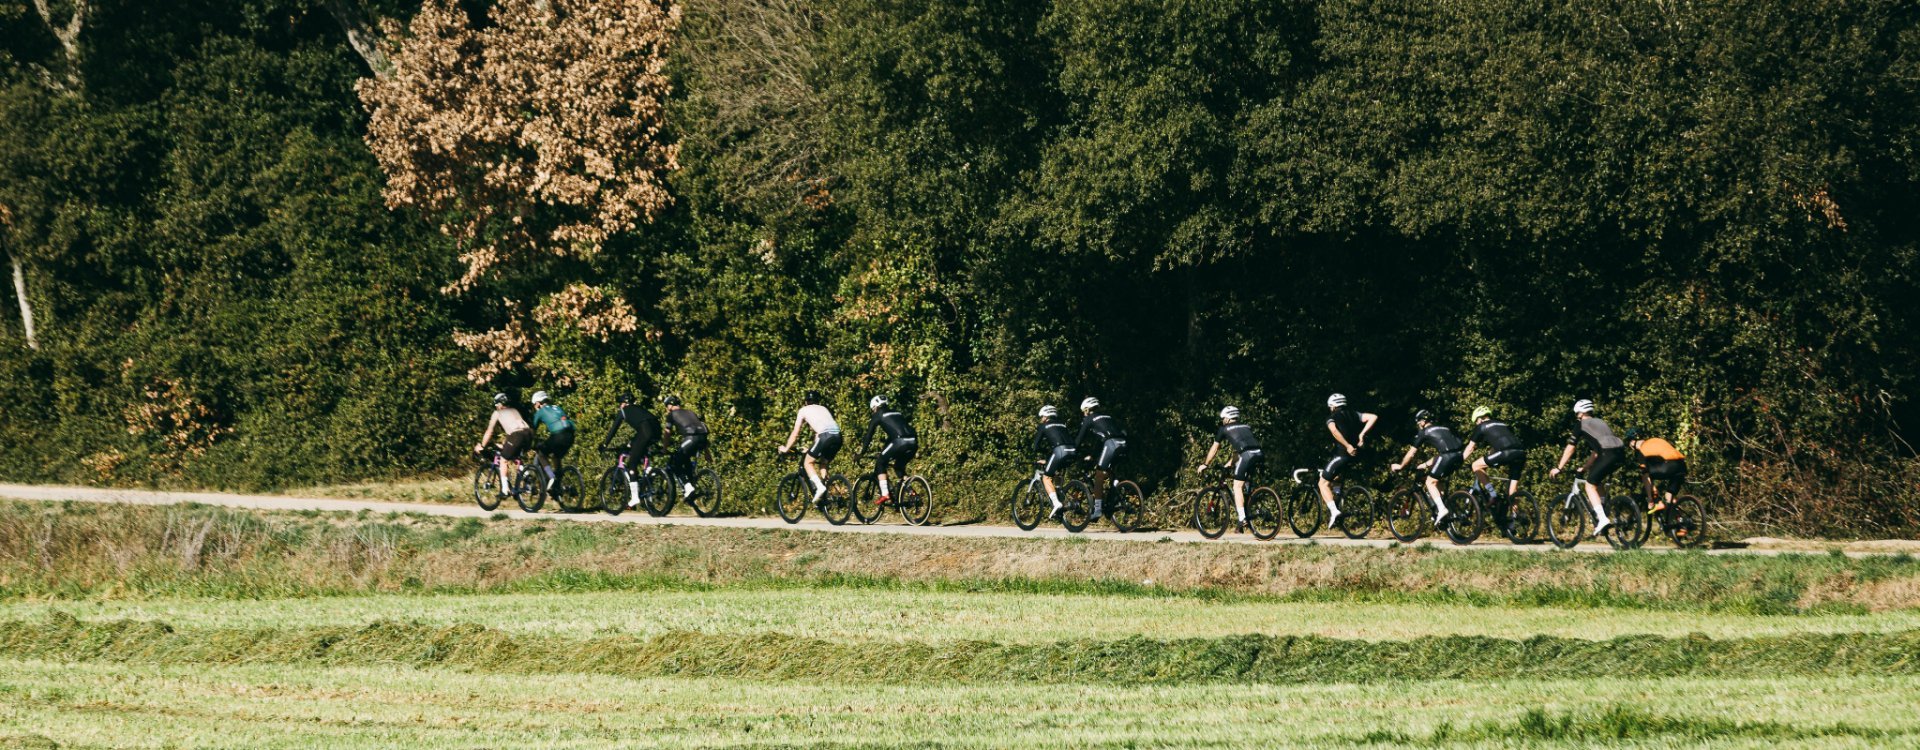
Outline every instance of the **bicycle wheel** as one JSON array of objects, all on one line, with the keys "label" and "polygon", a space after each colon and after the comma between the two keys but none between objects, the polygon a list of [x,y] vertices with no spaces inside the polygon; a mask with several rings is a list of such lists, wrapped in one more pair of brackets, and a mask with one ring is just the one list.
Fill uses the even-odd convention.
[{"label": "bicycle wheel", "polygon": [[1298,538],[1309,538],[1318,532],[1325,523],[1327,511],[1316,491],[1312,493],[1295,493],[1292,497],[1286,513],[1287,523]]},{"label": "bicycle wheel", "polygon": [[498,485],[499,477],[497,469],[490,465],[485,465],[475,469],[472,480],[474,500],[479,507],[486,511],[493,511],[499,507],[502,498]]},{"label": "bicycle wheel", "polygon": [[[1344,488],[1342,492],[1336,496],[1336,505],[1342,510],[1338,524],[1342,533],[1351,539],[1359,539],[1368,536],[1374,527],[1378,513],[1378,505],[1371,491],[1364,487],[1354,486]],[[1317,497],[1318,489],[1308,485],[1302,491]]]},{"label": "bicycle wheel", "polygon": [[1430,523],[1432,512],[1430,503],[1422,490],[1407,488],[1396,493],[1389,499],[1386,510],[1386,524],[1391,535],[1400,542],[1412,542],[1424,536]]},{"label": "bicycle wheel", "polygon": [[618,515],[626,509],[626,504],[630,497],[631,488],[629,486],[627,470],[615,465],[604,471],[598,485],[601,509],[611,515]]},{"label": "bicycle wheel", "polygon": [[1010,501],[1010,516],[1017,527],[1024,531],[1033,531],[1046,516],[1048,505],[1039,479],[1030,477],[1019,481],[1015,486]]},{"label": "bicycle wheel", "polygon": [[843,475],[833,474],[826,479],[827,492],[821,497],[819,506],[823,516],[830,524],[838,526],[847,523],[852,517],[852,507],[851,488]]},{"label": "bicycle wheel", "polygon": [[1063,506],[1059,515],[1062,526],[1071,533],[1080,533],[1090,524],[1091,504],[1090,489],[1084,480],[1072,480],[1059,490],[1060,498]]},{"label": "bicycle wheel", "polygon": [[721,511],[721,503],[723,499],[721,478],[717,471],[709,468],[697,470],[694,479],[695,491],[688,501],[698,517],[707,518],[717,516]]},{"label": "bicycle wheel", "polygon": [[801,475],[797,473],[784,476],[777,486],[773,500],[776,513],[789,524],[795,524],[804,518],[811,500],[811,493],[804,489]]},{"label": "bicycle wheel", "polygon": [[1540,519],[1540,512],[1537,503],[1528,492],[1522,491],[1504,498],[1507,513],[1504,522],[1500,527],[1501,534],[1512,543],[1518,545],[1537,543],[1539,537],[1538,526]]},{"label": "bicycle wheel", "polygon": [[1681,548],[1696,548],[1707,541],[1705,506],[1695,497],[1683,495],[1676,498],[1663,513],[1664,517],[1662,524],[1663,532],[1672,543]]},{"label": "bicycle wheel", "polygon": [[584,512],[590,510],[593,499],[589,496],[582,473],[576,466],[566,466],[558,472],[554,488],[557,496],[564,499],[561,503],[562,507],[570,512]]},{"label": "bicycle wheel", "polygon": [[1280,533],[1283,502],[1277,492],[1270,487],[1264,486],[1253,489],[1247,498],[1247,516],[1250,533],[1256,538],[1262,540],[1271,540]]},{"label": "bicycle wheel", "polygon": [[1119,532],[1132,532],[1146,528],[1147,515],[1144,495],[1138,485],[1131,481],[1119,481],[1109,492],[1107,500],[1106,515]]},{"label": "bicycle wheel", "polygon": [[1218,539],[1223,535],[1234,516],[1228,490],[1220,487],[1213,487],[1202,491],[1194,500],[1193,520],[1194,526],[1207,539]]},{"label": "bicycle wheel", "polygon": [[1449,512],[1445,532],[1450,541],[1457,545],[1469,545],[1478,539],[1483,530],[1483,512],[1478,498],[1468,491],[1455,491],[1445,497],[1444,501]]},{"label": "bicycle wheel", "polygon": [[905,478],[897,490],[895,504],[908,524],[918,526],[929,524],[934,503],[930,483],[922,476],[914,475]]},{"label": "bicycle wheel", "polygon": [[537,513],[543,507],[546,497],[544,474],[537,466],[523,466],[514,478],[514,494],[516,502],[523,511],[529,513]]},{"label": "bicycle wheel", "polygon": [[1631,538],[1627,540],[1628,548],[1633,549],[1640,549],[1650,540],[1655,522],[1652,512],[1648,510],[1649,502],[1645,496],[1640,494],[1635,494],[1628,497],[1628,501],[1633,505],[1637,521],[1632,530]]},{"label": "bicycle wheel", "polygon": [[1548,536],[1555,547],[1562,549],[1572,549],[1584,538],[1591,512],[1585,503],[1585,498],[1577,495],[1570,495],[1555,498],[1546,510],[1545,517]]},{"label": "bicycle wheel", "polygon": [[665,517],[671,512],[673,505],[673,489],[669,486],[668,477],[657,467],[650,467],[633,475],[639,486],[638,493],[641,507],[652,517]]},{"label": "bicycle wheel", "polygon": [[1636,541],[1643,539],[1640,527],[1645,521],[1644,502],[1630,496],[1608,498],[1604,505],[1612,522],[1602,535],[1615,550],[1627,550],[1636,548]]},{"label": "bicycle wheel", "polygon": [[878,504],[877,486],[873,478],[864,476],[855,481],[850,500],[854,516],[862,525],[869,525],[880,519],[885,507]]}]

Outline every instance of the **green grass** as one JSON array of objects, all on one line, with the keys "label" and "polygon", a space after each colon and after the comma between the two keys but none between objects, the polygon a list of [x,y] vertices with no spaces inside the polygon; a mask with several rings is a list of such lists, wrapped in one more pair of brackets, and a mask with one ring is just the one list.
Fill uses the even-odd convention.
[{"label": "green grass", "polygon": [[1284,602],[1168,596],[1156,598],[1091,594],[838,586],[722,586],[676,587],[663,584],[650,590],[433,596],[408,594],[258,600],[196,599],[0,602],[0,619],[38,620],[55,611],[89,620],[155,620],[219,628],[284,628],[355,626],[378,620],[411,621],[442,626],[466,622],[509,631],[579,637],[609,632],[648,636],[677,631],[746,634],[780,633],[805,637],[937,641],[970,640],[1027,643],[1094,637],[1213,638],[1242,634],[1311,635],[1342,639],[1397,640],[1434,635],[1465,635],[1515,639],[1537,635],[1600,640],[1635,634],[1681,636],[1697,633],[1716,638],[1804,633],[1887,632],[1920,629],[1920,611],[1780,617],[1629,609],[1594,609],[1357,602]]},{"label": "green grass", "polygon": [[[1594,679],[1573,681],[1409,682],[1333,685],[1064,686],[1009,684],[860,685],[776,684],[724,679],[625,679],[609,677],[465,674],[441,670],[236,664],[193,667],[0,661],[0,736],[40,736],[66,747],[362,748],[806,747],[1056,748],[1061,747],[1384,747],[1408,744],[1449,747],[1694,746],[1733,748],[1912,746],[1920,729],[1920,679],[1908,677],[1782,678],[1760,680]],[[1605,732],[1624,726],[1629,739],[1618,741]]]}]

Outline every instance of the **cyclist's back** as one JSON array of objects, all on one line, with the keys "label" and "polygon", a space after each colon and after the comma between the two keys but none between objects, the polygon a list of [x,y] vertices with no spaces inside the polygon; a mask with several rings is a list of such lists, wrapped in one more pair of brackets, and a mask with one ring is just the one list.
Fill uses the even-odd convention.
[{"label": "cyclist's back", "polygon": [[619,405],[612,416],[608,432],[602,442],[603,447],[612,445],[623,424],[634,432],[625,449],[630,461],[636,464],[642,459],[662,435],[660,420],[647,408],[635,402],[631,395],[623,394],[618,397]]},{"label": "cyclist's back", "polygon": [[1119,419],[1098,411],[1101,404],[1097,398],[1089,397],[1082,402],[1083,420],[1075,440],[1076,447],[1085,445],[1090,435],[1099,442],[1101,448],[1095,468],[1104,471],[1110,471],[1115,463],[1126,455],[1127,435]]}]

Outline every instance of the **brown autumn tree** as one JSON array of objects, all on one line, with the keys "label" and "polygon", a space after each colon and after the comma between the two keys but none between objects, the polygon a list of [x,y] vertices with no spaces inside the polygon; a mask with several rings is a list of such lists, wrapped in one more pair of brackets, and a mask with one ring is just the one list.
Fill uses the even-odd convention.
[{"label": "brown autumn tree", "polygon": [[443,290],[457,296],[487,284],[501,284],[505,295],[534,304],[508,304],[508,324],[496,330],[458,335],[457,342],[488,357],[469,376],[482,382],[528,361],[538,349],[540,325],[568,325],[598,339],[637,328],[632,308],[615,293],[557,273],[556,260],[592,258],[607,238],[653,219],[672,202],[663,178],[677,167],[677,147],[663,138],[663,108],[671,86],[663,70],[681,11],[671,0],[501,0],[491,5],[482,24],[453,0],[428,0],[405,29],[389,23],[391,72],[361,81],[360,96],[371,112],[366,141],[388,178],[384,196],[390,208],[421,211],[457,242],[466,270]]}]

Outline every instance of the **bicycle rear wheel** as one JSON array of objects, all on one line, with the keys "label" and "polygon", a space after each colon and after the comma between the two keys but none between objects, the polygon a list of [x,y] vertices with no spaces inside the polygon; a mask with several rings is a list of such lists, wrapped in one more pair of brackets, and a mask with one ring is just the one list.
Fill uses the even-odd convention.
[{"label": "bicycle rear wheel", "polygon": [[1386,524],[1391,535],[1397,540],[1404,543],[1414,541],[1424,536],[1431,522],[1432,508],[1423,491],[1413,488],[1407,488],[1394,493],[1389,500],[1386,509]]},{"label": "bicycle rear wheel", "polygon": [[1585,498],[1573,495],[1555,498],[1546,510],[1545,517],[1548,536],[1555,547],[1562,549],[1572,549],[1584,538],[1591,511],[1585,504]]},{"label": "bicycle rear wheel", "polygon": [[[1342,492],[1336,496],[1336,505],[1342,510],[1338,524],[1342,533],[1352,540],[1367,537],[1371,533],[1376,522],[1378,507],[1372,492],[1364,487],[1353,486],[1343,488]],[[1318,499],[1318,489],[1311,486],[1304,486],[1301,491]]]},{"label": "bicycle rear wheel", "polygon": [[1292,496],[1286,515],[1288,525],[1298,538],[1309,538],[1318,532],[1325,523],[1327,513],[1324,505],[1316,493],[1296,493]]},{"label": "bicycle rear wheel", "polygon": [[1033,531],[1046,516],[1047,505],[1039,479],[1030,477],[1021,480],[1015,485],[1010,501],[1010,516],[1017,527],[1024,531]]},{"label": "bicycle rear wheel", "polygon": [[1538,504],[1530,494],[1524,490],[1511,495],[1504,499],[1507,508],[1505,522],[1499,527],[1503,535],[1512,543],[1518,545],[1531,544],[1539,541],[1540,510]]},{"label": "bicycle rear wheel", "polygon": [[664,517],[670,514],[674,504],[673,489],[669,485],[666,475],[656,465],[638,473],[634,476],[639,484],[639,496],[642,506],[651,517]]},{"label": "bicycle rear wheel", "polygon": [[500,505],[501,497],[499,490],[499,477],[498,470],[490,465],[484,465],[476,469],[472,479],[473,491],[473,497],[476,503],[483,511],[494,511]]},{"label": "bicycle rear wheel", "polygon": [[618,515],[626,509],[626,504],[630,497],[630,490],[627,471],[619,466],[607,468],[602,475],[598,486],[601,509],[611,515]]},{"label": "bicycle rear wheel", "polygon": [[538,513],[546,501],[546,484],[544,474],[538,467],[523,465],[514,478],[514,494],[517,505],[526,513]]},{"label": "bicycle rear wheel", "polygon": [[591,509],[590,504],[593,500],[587,492],[583,475],[577,467],[569,465],[561,469],[557,474],[554,489],[561,502],[561,507],[569,512],[584,512]]},{"label": "bicycle rear wheel", "polygon": [[1250,533],[1256,538],[1262,540],[1271,540],[1279,534],[1281,526],[1282,502],[1277,492],[1270,487],[1253,488],[1247,498],[1247,516]]},{"label": "bicycle rear wheel", "polygon": [[1107,499],[1106,514],[1119,532],[1131,532],[1147,528],[1147,516],[1144,494],[1136,483],[1129,481],[1120,481],[1110,490]]},{"label": "bicycle rear wheel", "polygon": [[1694,497],[1683,495],[1677,497],[1664,512],[1666,520],[1662,524],[1663,532],[1674,545],[1683,548],[1692,548],[1700,546],[1706,542],[1706,517],[1703,503]]},{"label": "bicycle rear wheel", "polygon": [[872,477],[864,476],[855,481],[850,500],[855,518],[863,525],[870,525],[879,519],[885,509],[878,504],[877,485]]},{"label": "bicycle rear wheel", "polygon": [[790,524],[795,524],[804,518],[811,500],[811,493],[803,489],[803,479],[799,473],[785,475],[777,486],[773,500],[774,509],[783,520]]},{"label": "bicycle rear wheel", "polygon": [[832,525],[843,525],[852,519],[852,507],[851,488],[843,475],[833,474],[827,477],[826,482],[827,492],[821,497],[819,506],[824,518]]},{"label": "bicycle rear wheel", "polygon": [[1091,504],[1090,489],[1084,480],[1071,480],[1059,490],[1062,506],[1059,516],[1062,526],[1071,533],[1080,533],[1090,524]]},{"label": "bicycle rear wheel", "polygon": [[1228,492],[1224,488],[1214,487],[1202,491],[1194,500],[1193,520],[1194,526],[1205,538],[1217,539],[1224,535],[1230,521],[1234,517]]},{"label": "bicycle rear wheel", "polygon": [[1456,491],[1444,497],[1449,514],[1445,532],[1450,541],[1457,545],[1469,545],[1478,539],[1483,530],[1483,513],[1478,497],[1467,491]]},{"label": "bicycle rear wheel", "polygon": [[908,524],[918,526],[929,524],[934,501],[930,484],[923,476],[911,475],[902,480],[895,499],[896,506]]},{"label": "bicycle rear wheel", "polygon": [[707,518],[717,516],[721,511],[721,504],[723,499],[721,478],[717,471],[709,468],[697,470],[694,479],[695,491],[688,501],[698,517]]},{"label": "bicycle rear wheel", "polygon": [[1608,498],[1604,506],[1608,512],[1610,524],[1603,534],[1610,546],[1617,550],[1637,549],[1638,542],[1645,540],[1640,526],[1645,522],[1644,501],[1628,496]]}]

